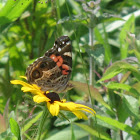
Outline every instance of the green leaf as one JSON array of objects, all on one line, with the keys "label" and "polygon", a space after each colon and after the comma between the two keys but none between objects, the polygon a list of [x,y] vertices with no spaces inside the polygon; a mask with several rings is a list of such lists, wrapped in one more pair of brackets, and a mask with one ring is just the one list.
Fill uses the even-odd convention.
[{"label": "green leaf", "polygon": [[12,0],[8,0],[6,4],[0,11],[0,25],[5,25],[3,24],[9,23],[16,20],[22,13],[27,7],[31,2],[31,0],[27,1],[29,0],[15,0],[17,1]]},{"label": "green leaf", "polygon": [[[130,64],[124,61],[118,61],[114,63],[105,71],[105,72],[103,76],[98,82],[99,82],[109,79],[113,78],[113,77],[122,72],[125,72],[127,69],[127,71],[131,71],[138,75],[139,77],[140,75],[140,73],[137,68],[136,68]],[[139,78],[138,76],[137,78]]]},{"label": "green leaf", "polygon": [[[128,115],[129,117],[130,115],[127,109],[126,108],[125,102],[121,100],[123,99],[122,98],[117,102],[119,103],[115,105],[117,105],[116,110],[117,108],[117,113],[118,121],[122,122],[120,123],[126,123],[124,122],[128,119]],[[131,97],[131,96],[130,95],[130,97]],[[116,99],[116,98],[115,97],[115,99]]]},{"label": "green leaf", "polygon": [[12,118],[10,118],[10,125],[11,131],[18,139],[18,140],[22,139],[20,137],[20,129],[18,123]]},{"label": "green leaf", "polygon": [[123,102],[124,102],[125,109],[130,115],[134,116],[134,118],[138,120],[139,121],[140,121],[139,114],[139,105],[138,100],[130,96],[125,95],[123,98]]},{"label": "green leaf", "polygon": [[105,18],[101,21],[104,22],[111,22],[120,20],[124,21],[124,19],[123,18],[115,17],[108,17],[110,18]]},{"label": "green leaf", "polygon": [[[119,28],[125,24],[125,22],[121,20],[122,21],[115,21],[112,23],[107,25],[106,28],[107,33],[108,32],[112,32]],[[135,18],[139,17],[140,13],[140,10],[138,10],[136,11],[131,13],[127,15],[122,18],[123,19],[126,21],[133,15],[135,16]]]},{"label": "green leaf", "polygon": [[[120,89],[125,90],[132,93],[133,94],[129,94],[135,97],[139,97],[139,94],[136,89],[135,89],[130,86],[125,84],[119,83],[110,82],[106,87],[110,89],[115,89],[113,90],[118,89],[116,90]],[[125,92],[124,91],[124,93],[125,93]],[[127,93],[127,92],[126,91],[126,93]]]},{"label": "green leaf", "polygon": [[135,83],[132,87],[138,91],[140,94],[140,82],[136,82],[138,83]]},{"label": "green leaf", "polygon": [[135,48],[134,53],[136,56],[139,62],[140,62],[140,52],[138,52]]},{"label": "green leaf", "polygon": [[8,48],[1,50],[0,53],[0,58],[1,60],[8,51]]},{"label": "green leaf", "polygon": [[97,137],[98,138],[107,140],[111,140],[110,136],[106,133],[102,131],[99,131],[99,132],[96,130],[92,128],[87,125],[78,123],[75,123],[75,124],[90,134]]},{"label": "green leaf", "polygon": [[74,132],[73,124],[71,122],[71,140],[76,140]]},{"label": "green leaf", "polygon": [[140,122],[139,122],[135,125],[134,129],[135,127],[135,131],[139,131],[140,129]]},{"label": "green leaf", "polygon": [[107,108],[112,112],[112,110],[108,104],[104,101],[101,95],[98,91],[97,89],[92,86],[90,86],[85,83],[84,83],[73,81],[70,82],[75,86],[73,87],[77,88],[79,90],[84,92],[88,95],[89,94],[88,85],[91,93],[91,95],[92,97],[103,105]]},{"label": "green leaf", "polygon": [[[50,137],[47,138],[47,140],[56,140],[54,139],[61,140],[66,140],[64,139],[69,140],[71,140],[71,130],[70,132],[71,128],[70,129],[71,126],[68,127],[64,129],[61,129],[61,131],[56,132],[51,135],[51,134],[50,132]],[[87,132],[82,129],[81,130],[78,126],[74,125],[73,126],[74,132],[76,139],[77,140],[81,139],[86,137],[87,139],[88,133]]]},{"label": "green leaf", "polygon": [[14,135],[13,134],[10,129],[9,127],[6,131],[0,134],[0,140],[17,140],[18,138]]},{"label": "green leaf", "polygon": [[43,113],[43,111],[38,114],[33,118],[26,124],[24,126],[21,131],[22,133],[28,130],[42,115]]},{"label": "green leaf", "polygon": [[94,61],[100,65],[101,67],[103,65],[104,59],[104,47],[103,49],[102,45],[96,45],[95,44],[94,49],[88,48],[86,50],[89,56],[94,58]]},{"label": "green leaf", "polygon": [[127,125],[120,122],[116,120],[110,119],[112,118],[105,117],[98,115],[96,115],[96,117],[104,122],[105,122],[117,128],[130,134],[135,138],[138,139],[140,139],[140,135],[138,135],[138,134],[134,129]]},{"label": "green leaf", "polygon": [[[95,35],[98,41],[103,45],[105,52],[105,60],[108,64],[110,62],[111,56],[111,51],[110,46],[108,42],[108,37],[105,30],[104,26],[103,25],[104,30],[105,31],[101,34],[98,29],[99,28],[96,28],[94,29]],[[105,37],[103,39],[102,35],[103,33]]]},{"label": "green leaf", "polygon": [[97,39],[99,43],[100,42],[102,44],[104,44],[104,40],[100,32],[99,33],[99,29],[96,27],[95,26],[94,31],[96,39],[96,41]]},{"label": "green leaf", "polygon": [[135,18],[133,14],[124,25],[124,26],[121,31],[119,38],[120,38],[120,44],[121,58],[123,59],[127,57],[127,54],[129,42],[126,41],[126,39],[128,32],[134,33],[135,22],[134,24]]}]

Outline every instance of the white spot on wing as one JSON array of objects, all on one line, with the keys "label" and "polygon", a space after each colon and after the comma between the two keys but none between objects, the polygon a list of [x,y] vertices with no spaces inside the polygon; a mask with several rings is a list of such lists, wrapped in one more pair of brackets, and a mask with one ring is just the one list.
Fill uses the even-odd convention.
[{"label": "white spot on wing", "polygon": [[62,55],[65,55],[71,57],[72,56],[70,52],[66,52]]},{"label": "white spot on wing", "polygon": [[65,45],[71,45],[71,41],[69,41],[65,43],[67,44]]},{"label": "white spot on wing", "polygon": [[61,48],[58,48],[58,52],[62,51],[61,50]]}]

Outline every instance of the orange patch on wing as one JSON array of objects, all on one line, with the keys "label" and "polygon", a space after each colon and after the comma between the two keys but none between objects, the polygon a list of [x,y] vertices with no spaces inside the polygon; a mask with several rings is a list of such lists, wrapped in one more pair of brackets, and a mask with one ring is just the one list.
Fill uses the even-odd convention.
[{"label": "orange patch on wing", "polygon": [[62,70],[62,74],[64,75],[68,75],[69,72],[65,71],[67,70]]},{"label": "orange patch on wing", "polygon": [[69,71],[69,66],[64,64],[62,64],[62,70],[63,68],[62,73],[64,75],[68,75],[69,74],[68,69]]},{"label": "orange patch on wing", "polygon": [[53,59],[54,63],[55,61],[58,67],[62,66],[63,62],[63,58],[61,56],[57,56],[53,54],[49,57],[52,59]]},{"label": "orange patch on wing", "polygon": [[60,63],[63,64],[63,58],[60,56],[57,57]]},{"label": "orange patch on wing", "polygon": [[63,63],[58,62],[56,63],[59,68],[62,64]]},{"label": "orange patch on wing", "polygon": [[58,58],[53,54],[49,57],[55,61],[53,62],[57,62],[58,60]]},{"label": "orange patch on wing", "polygon": [[69,70],[69,66],[64,64],[62,65],[62,69],[67,70]]}]

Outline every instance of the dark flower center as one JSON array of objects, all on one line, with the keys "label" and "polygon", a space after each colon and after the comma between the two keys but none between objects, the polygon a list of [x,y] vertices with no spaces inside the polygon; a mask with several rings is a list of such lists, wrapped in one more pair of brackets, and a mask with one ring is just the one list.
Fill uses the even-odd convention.
[{"label": "dark flower center", "polygon": [[53,103],[55,101],[61,101],[59,95],[57,93],[53,92],[50,92],[46,94],[45,92],[45,96],[49,98],[51,100],[50,103]]}]

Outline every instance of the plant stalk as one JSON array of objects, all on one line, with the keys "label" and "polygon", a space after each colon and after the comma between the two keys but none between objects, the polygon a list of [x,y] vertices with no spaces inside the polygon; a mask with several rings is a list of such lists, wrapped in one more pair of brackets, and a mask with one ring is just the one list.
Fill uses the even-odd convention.
[{"label": "plant stalk", "polygon": [[42,117],[40,121],[39,127],[37,135],[37,140],[40,140],[41,135],[43,127],[45,123],[45,121],[48,115],[48,111],[45,105],[44,106]]},{"label": "plant stalk", "polygon": [[[94,73],[95,67],[94,63],[93,58],[91,55],[89,58],[89,85],[94,85],[95,79]],[[93,28],[91,27],[89,27],[89,44],[92,50],[93,46],[94,37],[93,32]]]}]

